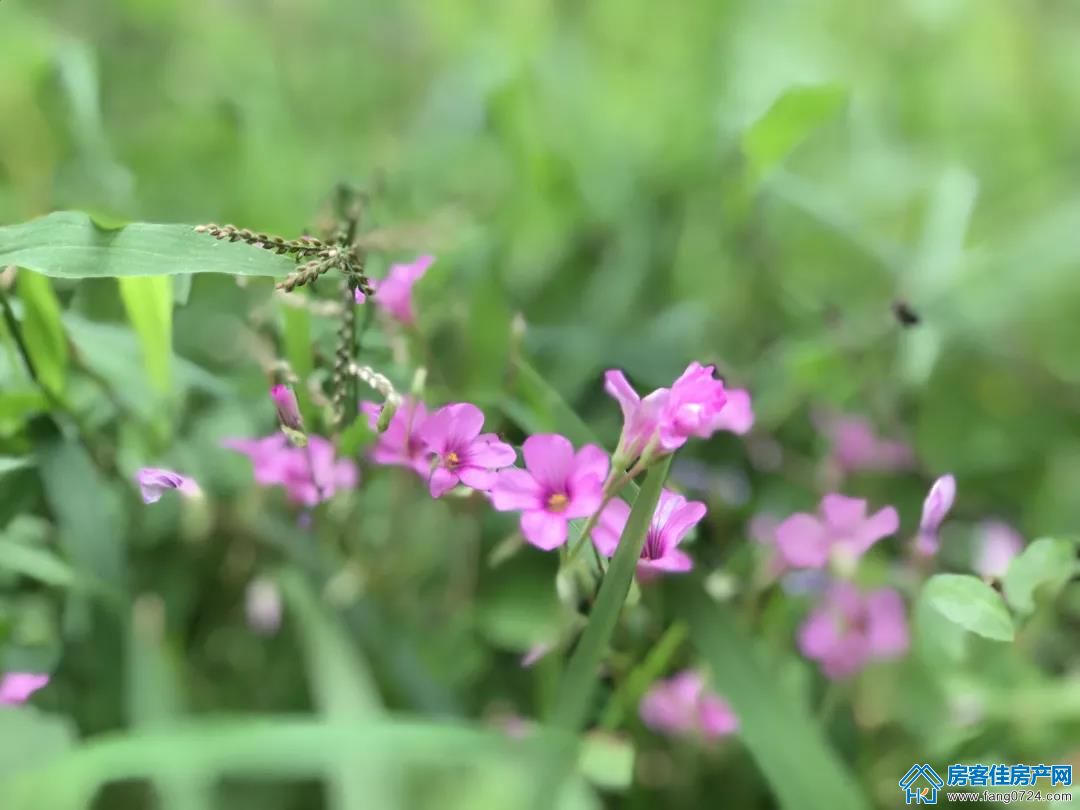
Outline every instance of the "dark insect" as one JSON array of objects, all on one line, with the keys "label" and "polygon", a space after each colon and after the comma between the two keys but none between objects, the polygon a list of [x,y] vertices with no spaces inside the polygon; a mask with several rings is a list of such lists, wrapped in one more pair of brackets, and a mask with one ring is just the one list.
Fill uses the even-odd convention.
[{"label": "dark insect", "polygon": [[921,321],[921,317],[906,301],[900,300],[895,300],[892,305],[892,311],[898,322],[905,328],[910,328],[918,325]]}]

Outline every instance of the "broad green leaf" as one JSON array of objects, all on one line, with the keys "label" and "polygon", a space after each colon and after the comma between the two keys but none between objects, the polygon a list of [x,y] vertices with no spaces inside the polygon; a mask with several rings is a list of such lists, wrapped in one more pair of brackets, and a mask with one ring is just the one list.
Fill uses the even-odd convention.
[{"label": "broad green leaf", "polygon": [[744,133],[742,141],[743,149],[756,175],[760,178],[786,158],[789,153],[819,127],[835,115],[844,104],[847,94],[843,88],[833,84],[824,84],[795,87],[784,92],[756,122]]},{"label": "broad green leaf", "polygon": [[[0,785],[7,778],[29,769],[44,766],[70,749],[75,741],[75,730],[73,724],[65,718],[46,714],[30,705],[20,706],[0,706]],[[7,806],[0,802],[0,806]]]},{"label": "broad green leaf", "polygon": [[[21,332],[39,382],[48,391],[59,398],[64,392],[69,356],[67,342],[61,322],[61,309],[57,298],[48,279],[34,273],[22,272],[17,275],[17,290],[23,305]],[[0,259],[0,267],[5,263]]]},{"label": "broad green leaf", "polygon": [[[296,617],[316,704],[325,716],[334,721],[354,720],[359,727],[383,715],[382,705],[374,679],[339,623],[332,618],[320,604],[304,579],[295,570],[287,569],[281,573],[280,582],[284,596]],[[376,806],[389,808],[398,805],[393,796],[393,778],[384,768],[380,769],[355,764],[339,770],[332,776],[332,805],[340,810],[362,810],[369,801]]]},{"label": "broad green leaf", "polygon": [[870,805],[804,705],[786,691],[771,668],[760,659],[751,637],[739,624],[738,617],[729,606],[712,602],[696,589],[684,598],[684,614],[689,621],[692,640],[711,670],[715,688],[729,700],[740,722],[739,737],[754,758],[782,808],[786,810],[856,810]]},{"label": "broad green leaf", "polygon": [[1003,582],[1005,597],[1011,607],[1019,613],[1029,614],[1035,611],[1035,595],[1037,590],[1044,589],[1050,593],[1056,593],[1076,573],[1078,566],[1074,544],[1066,540],[1050,538],[1041,538],[1031,543],[1011,562]]},{"label": "broad green leaf", "polygon": [[649,526],[671,463],[670,457],[650,469],[634,503],[614,556],[604,577],[586,627],[568,663],[559,686],[551,719],[552,726],[572,731],[580,730],[586,724],[599,669],[631,586]]},{"label": "broad green leaf", "polygon": [[1012,619],[999,593],[980,579],[970,575],[940,574],[929,578],[919,599],[925,599],[929,606],[953,623],[969,631],[989,639],[1001,641],[1012,641],[1015,634]]},{"label": "broad green leaf", "polygon": [[171,388],[172,330],[172,310],[173,288],[171,280],[167,277],[123,277],[118,279],[121,296],[131,324],[139,339],[145,367],[151,384],[159,393],[167,394]]},{"label": "broad green leaf", "polygon": [[290,258],[241,243],[231,243],[197,233],[191,225],[134,223],[115,229],[105,229],[94,223],[88,215],[77,212],[59,212],[27,222],[0,228],[0,266],[15,265],[54,277],[85,278],[170,275],[192,273],[216,273],[259,276],[285,276],[295,265]]},{"label": "broad green leaf", "polygon": [[[322,777],[338,769],[354,768],[358,762],[380,765],[389,763],[433,765],[441,768],[486,767],[520,764],[535,770],[556,755],[571,749],[568,737],[540,731],[525,740],[511,741],[503,732],[480,730],[453,724],[381,719],[368,724],[283,716],[190,722],[164,729],[145,730],[95,739],[39,768],[18,773],[0,784],[0,806],[7,810],[83,810],[89,798],[103,785],[120,780],[182,776],[209,779],[229,775],[270,779]],[[3,735],[0,740],[20,739]]]}]

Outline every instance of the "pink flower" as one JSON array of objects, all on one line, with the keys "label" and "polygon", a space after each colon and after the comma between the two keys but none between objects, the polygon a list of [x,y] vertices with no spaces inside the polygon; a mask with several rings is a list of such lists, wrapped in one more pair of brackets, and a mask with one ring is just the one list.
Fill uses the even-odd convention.
[{"label": "pink flower", "polygon": [[711,742],[737,731],[739,725],[738,719],[727,701],[707,688],[703,676],[696,671],[686,670],[669,679],[656,681],[643,698],[639,710],[642,721],[650,728],[669,735],[688,736],[698,736]]},{"label": "pink flower", "polygon": [[811,613],[800,629],[798,639],[800,649],[807,658],[819,662],[823,673],[831,679],[845,678],[856,673],[871,661],[897,658],[906,653],[909,645],[909,636],[903,601],[899,593],[891,589],[876,590],[865,594],[849,583],[836,582],[826,591],[823,600]]},{"label": "pink flower", "polygon": [[[620,370],[608,370],[605,375],[605,390],[619,402],[624,418],[624,425],[615,457],[620,465],[636,458],[652,446],[668,454],[682,446],[690,436],[706,438],[719,429],[724,429],[719,417],[726,400],[722,381],[713,377],[714,367],[702,365],[694,361],[669,389],[660,388],[641,399]],[[735,423],[742,425],[737,417]]]},{"label": "pink flower", "polygon": [[712,424],[713,430],[730,432],[740,435],[746,434],[753,426],[755,417],[749,392],[742,389],[726,390],[727,402],[716,415]]},{"label": "pink flower", "polygon": [[144,503],[149,504],[155,503],[160,500],[165,490],[170,489],[178,490],[183,496],[192,497],[201,495],[201,489],[193,479],[167,469],[146,467],[139,470],[136,477]]},{"label": "pink flower", "polygon": [[[434,262],[434,256],[424,255],[409,263],[392,265],[386,277],[380,281],[372,279],[371,284],[374,294],[374,303],[405,325],[410,326],[416,322],[412,302],[412,288]],[[365,295],[358,289],[355,294],[357,303],[364,303]]]},{"label": "pink flower", "polygon": [[354,488],[358,481],[358,472],[355,463],[350,459],[337,459],[333,444],[322,437],[310,436],[306,447],[293,447],[282,433],[261,439],[227,439],[222,442],[223,446],[246,455],[251,459],[256,483],[262,486],[283,486],[291,501],[308,506],[313,506],[332,497],[338,490]]},{"label": "pink flower", "polygon": [[804,568],[822,568],[832,559],[836,562],[850,565],[859,559],[875,542],[897,531],[899,520],[896,510],[890,505],[867,517],[867,501],[829,493],[821,500],[820,517],[804,513],[792,514],[777,527],[776,536],[779,551],[790,566]]},{"label": "pink flower", "polygon": [[[689,531],[703,518],[707,511],[704,503],[688,501],[682,496],[665,489],[661,495],[650,524],[637,568],[639,576],[646,580],[664,572],[687,572],[693,567],[692,559],[677,547]],[[622,499],[614,499],[606,507],[592,533],[594,543],[601,554],[610,557],[614,555],[631,510]]]},{"label": "pink flower", "polygon": [[889,472],[910,469],[914,463],[914,454],[908,445],[899,441],[881,439],[877,436],[871,423],[862,417],[854,416],[840,416],[820,419],[820,428],[830,440],[833,457],[842,469],[850,472],[863,471]]},{"label": "pink flower", "polygon": [[955,478],[950,474],[938,478],[932,486],[924,502],[919,531],[915,543],[916,552],[927,557],[935,555],[938,551],[939,543],[938,533],[941,525],[954,503],[956,494]]},{"label": "pink flower", "polygon": [[248,585],[245,595],[245,612],[248,625],[253,631],[262,635],[274,635],[280,627],[283,611],[280,591],[276,583],[271,580],[259,578],[254,580]]},{"label": "pink flower", "polygon": [[718,429],[717,425],[722,410],[727,400],[722,381],[713,377],[715,366],[703,366],[695,361],[691,363],[681,376],[673,383],[660,422],[660,444],[663,449],[670,452],[682,446],[689,437],[707,438]]},{"label": "pink flower", "polygon": [[436,466],[430,473],[429,488],[432,496],[438,498],[460,482],[474,489],[485,491],[491,489],[496,480],[496,470],[513,464],[517,455],[510,445],[500,441],[495,434],[480,434],[485,417],[480,409],[469,403],[456,403],[444,406],[427,417],[416,432],[429,450],[436,455]]},{"label": "pink flower", "polygon": [[[423,403],[406,396],[392,417],[386,430],[379,435],[370,457],[378,464],[409,467],[425,479],[429,476],[431,454],[417,433],[429,414]],[[374,402],[366,401],[361,403],[361,409],[368,418],[369,425],[372,430],[376,429],[382,406]]]},{"label": "pink flower", "polygon": [[0,705],[11,705],[24,703],[32,694],[48,684],[50,676],[46,674],[22,673],[8,673],[0,677]]},{"label": "pink flower", "polygon": [[997,579],[1004,577],[1013,558],[1017,556],[1023,548],[1025,539],[1014,529],[1002,521],[986,521],[979,525],[976,554],[973,568],[983,577]]},{"label": "pink flower", "polygon": [[282,426],[297,431],[303,432],[303,422],[295,394],[289,386],[279,384],[273,386],[271,390],[271,396],[275,404],[279,421]]},{"label": "pink flower", "polygon": [[526,540],[541,549],[551,550],[566,543],[568,521],[589,516],[598,508],[603,498],[603,485],[609,469],[607,454],[596,445],[586,445],[575,454],[572,442],[559,434],[537,434],[526,439],[522,447],[526,469],[508,468],[500,472],[491,493],[493,506],[500,511],[521,511],[521,530]]}]

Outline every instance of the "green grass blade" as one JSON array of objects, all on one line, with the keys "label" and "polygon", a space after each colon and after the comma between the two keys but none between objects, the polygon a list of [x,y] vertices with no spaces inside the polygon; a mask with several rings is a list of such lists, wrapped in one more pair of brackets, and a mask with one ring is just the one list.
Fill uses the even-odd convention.
[{"label": "green grass blade", "polygon": [[693,594],[685,596],[683,609],[690,625],[691,639],[710,667],[716,689],[729,700],[740,721],[739,735],[771,787],[780,807],[790,810],[863,810],[870,806],[808,710],[784,690],[772,671],[759,658],[749,635],[739,626],[737,617],[729,607],[709,600],[696,588]]},{"label": "green grass blade", "polygon": [[[68,347],[61,320],[60,304],[49,280],[33,273],[20,273],[17,278],[17,291],[24,308],[21,329],[24,343],[30,355],[39,384],[55,397],[62,397],[65,389],[69,356]],[[0,267],[7,264],[0,258]]]},{"label": "green grass blade", "polygon": [[551,723],[558,728],[573,731],[581,730],[587,721],[598,670],[609,643],[631,585],[647,532],[671,463],[670,457],[651,468],[635,501],[615,554],[604,578],[584,632],[568,664],[557,693]]},{"label": "green grass blade", "polygon": [[150,383],[158,393],[167,394],[171,387],[173,285],[168,277],[125,277],[118,279],[121,296],[131,324],[139,339],[144,363]]},{"label": "green grass blade", "polygon": [[81,212],[58,212],[25,223],[0,227],[0,266],[15,265],[50,276],[66,278],[88,278],[172,275],[190,273],[218,273],[240,275],[283,277],[295,266],[292,259],[241,243],[232,243],[196,233],[191,225],[134,223],[115,229],[102,228]]},{"label": "green grass blade", "polygon": [[[316,704],[323,715],[336,721],[355,720],[358,727],[383,715],[382,705],[374,679],[340,624],[331,617],[319,602],[307,583],[297,571],[287,570],[282,573],[280,580],[284,595],[296,618]],[[384,768],[371,768],[359,762],[338,770],[331,776],[331,806],[340,810],[362,810],[369,805],[389,809],[395,805],[392,775]]]},{"label": "green grass blade", "polygon": [[128,779],[187,777],[205,779],[233,776],[278,780],[290,778],[320,778],[338,769],[355,767],[357,763],[427,765],[450,768],[520,763],[536,771],[548,760],[569,748],[569,739],[540,730],[525,740],[512,740],[500,731],[481,730],[460,725],[382,719],[365,725],[344,721],[329,724],[310,717],[277,717],[202,720],[172,727],[97,738],[39,768],[23,771],[0,783],[0,806],[7,810],[80,810],[102,785]]}]

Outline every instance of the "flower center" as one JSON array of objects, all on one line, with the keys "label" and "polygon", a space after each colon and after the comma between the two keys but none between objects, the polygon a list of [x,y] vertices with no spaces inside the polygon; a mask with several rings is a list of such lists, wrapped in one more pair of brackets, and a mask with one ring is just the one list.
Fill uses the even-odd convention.
[{"label": "flower center", "polygon": [[443,465],[449,469],[455,469],[460,463],[460,459],[457,453],[451,450],[445,457]]},{"label": "flower center", "polygon": [[650,560],[656,560],[664,557],[664,546],[661,532],[650,527],[647,533],[646,542],[640,555],[641,559]]},{"label": "flower center", "polygon": [[547,506],[549,510],[557,513],[565,510],[568,503],[568,496],[562,493],[554,493],[547,499]]}]

